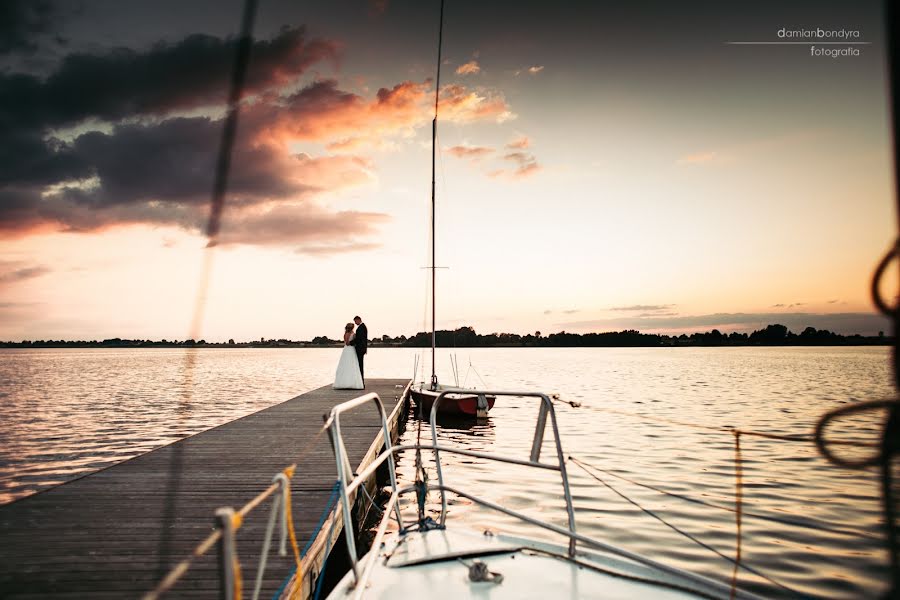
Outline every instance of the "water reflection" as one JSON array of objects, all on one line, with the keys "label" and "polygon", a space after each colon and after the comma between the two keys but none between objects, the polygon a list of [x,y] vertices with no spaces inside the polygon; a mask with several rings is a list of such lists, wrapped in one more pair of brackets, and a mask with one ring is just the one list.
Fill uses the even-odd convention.
[{"label": "water reflection", "polygon": [[[819,417],[830,409],[893,394],[887,348],[790,348],[548,349],[513,348],[468,350],[491,388],[536,388],[582,402],[581,408],[556,405],[565,453],[637,483],[607,478],[618,490],[726,555],[735,555],[735,513],[681,500],[637,484],[733,507],[735,496],[734,438],[724,426],[788,435],[810,435]],[[182,436],[212,427],[329,383],[340,349],[202,349],[194,354],[193,380],[185,384],[186,351],[182,349],[0,350],[0,502],[8,501],[156,448]],[[876,469],[843,469],[824,461],[812,444],[742,438],[744,516],[742,556],[746,563],[805,595],[839,598],[877,597],[888,578],[881,534],[882,519]],[[728,582],[733,565],[682,538],[579,470],[569,468],[578,530],[619,546]],[[445,482],[504,505],[564,526],[566,518],[558,474],[443,454]],[[441,423],[440,442],[527,459],[538,405],[529,399],[499,399],[486,422]],[[518,521],[452,500],[448,522],[534,535]],[[374,349],[366,359],[370,377],[392,377],[409,372],[415,351]],[[871,441],[883,421],[878,414],[857,414],[830,427],[829,438]],[[738,584],[765,597],[788,597],[782,589],[743,571]],[[414,456],[407,453],[397,465],[401,481],[414,480]],[[418,425],[414,414],[402,441],[414,441]],[[430,477],[434,477],[433,456],[423,454]],[[440,497],[428,497],[428,510],[438,510]],[[543,460],[555,459],[546,445]],[[718,431],[680,425],[700,424]],[[183,391],[193,394],[186,404]]]}]

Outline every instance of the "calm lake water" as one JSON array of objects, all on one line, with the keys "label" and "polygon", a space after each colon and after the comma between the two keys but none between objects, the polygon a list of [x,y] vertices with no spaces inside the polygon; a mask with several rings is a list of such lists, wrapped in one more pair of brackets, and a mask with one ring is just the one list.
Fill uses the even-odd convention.
[{"label": "calm lake water", "polygon": [[[892,396],[887,348],[763,348],[541,349],[457,349],[461,383],[504,389],[538,389],[583,403],[580,408],[556,405],[565,453],[597,467],[607,486],[568,463],[579,531],[619,546],[726,582],[731,580],[732,564],[686,538],[619,496],[613,489],[728,557],[735,556],[735,442],[733,434],[714,428],[725,426],[777,434],[809,435],[822,412],[850,403]],[[77,350],[0,350],[0,503],[9,502],[330,383],[340,349],[81,349]],[[830,465],[811,444],[742,436],[743,499],[742,562],[759,574],[739,571],[739,586],[769,597],[876,598],[885,587],[888,576],[875,469],[850,470]],[[566,521],[558,475],[442,455],[446,483],[563,526]],[[441,429],[442,440],[469,448],[527,458],[537,409],[534,400],[499,399],[487,423]],[[535,532],[515,520],[457,501],[451,503],[449,520],[529,536]],[[366,358],[368,377],[411,377],[415,350],[374,348]],[[882,415],[869,413],[837,425],[835,438],[874,442]],[[400,458],[399,475],[405,482],[414,479],[413,458],[408,454]],[[448,353],[440,353],[439,377],[451,383]],[[662,494],[634,482],[723,507],[715,508]],[[412,418],[403,439],[415,440],[418,422]],[[552,445],[545,445],[544,460],[553,460]]]}]

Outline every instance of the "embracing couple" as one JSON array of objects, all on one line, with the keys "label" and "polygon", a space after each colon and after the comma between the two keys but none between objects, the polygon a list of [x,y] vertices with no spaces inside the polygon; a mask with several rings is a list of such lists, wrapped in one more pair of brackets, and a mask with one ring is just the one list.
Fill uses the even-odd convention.
[{"label": "embracing couple", "polygon": [[[365,389],[364,375],[364,357],[367,351],[367,328],[359,316],[355,316],[352,323],[346,323],[343,339],[345,344],[337,367],[333,389]],[[357,327],[354,333],[354,322]]]}]

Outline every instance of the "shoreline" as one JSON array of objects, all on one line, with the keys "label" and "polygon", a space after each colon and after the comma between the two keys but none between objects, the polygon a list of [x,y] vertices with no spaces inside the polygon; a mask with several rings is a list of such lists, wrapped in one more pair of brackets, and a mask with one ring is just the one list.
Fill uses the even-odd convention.
[{"label": "shoreline", "polygon": [[[828,343],[706,343],[682,342],[651,344],[532,344],[458,345],[438,345],[437,348],[446,349],[498,348],[540,348],[544,349],[567,348],[702,348],[787,347],[799,348],[810,347],[888,347],[893,346],[893,338],[871,340],[865,339]],[[117,344],[68,342],[56,343],[0,342],[0,349],[151,349],[155,348],[168,349],[178,348],[189,349],[271,349],[275,348],[290,349],[341,349],[344,344],[315,344],[304,342],[268,344],[252,343],[240,343],[230,344],[224,343],[186,344],[172,343],[166,344],[153,342],[149,343]],[[369,344],[369,348],[388,349],[427,349],[431,346],[395,344]]]}]

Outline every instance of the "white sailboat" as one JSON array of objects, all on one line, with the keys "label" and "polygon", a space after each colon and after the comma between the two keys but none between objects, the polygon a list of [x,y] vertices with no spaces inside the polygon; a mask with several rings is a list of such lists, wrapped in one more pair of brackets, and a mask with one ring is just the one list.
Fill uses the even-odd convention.
[{"label": "white sailboat", "polygon": [[[358,561],[353,527],[344,527],[351,569],[328,596],[331,600],[354,598],[404,598],[414,594],[426,594],[431,598],[478,598],[507,599],[536,598],[593,598],[616,599],[660,598],[683,599],[710,598],[756,598],[736,588],[690,573],[578,533],[561,440],[551,397],[540,392],[486,392],[494,396],[517,396],[536,400],[540,406],[529,457],[519,458],[472,451],[439,444],[436,423],[440,403],[452,392],[463,393],[467,390],[445,389],[438,395],[430,415],[431,443],[392,447],[383,406],[377,394],[371,393],[334,407],[326,424],[331,431],[340,489],[341,510],[350,515],[350,496],[387,461],[392,491],[369,552]],[[566,527],[531,517],[445,483],[440,457],[442,453],[459,453],[468,457],[559,472],[568,518]],[[374,403],[381,413],[387,448],[363,471],[352,478],[341,435],[340,422],[342,413]],[[556,544],[486,531],[474,531],[447,522],[447,494],[462,497],[482,507],[516,517],[534,528],[559,534],[562,543]],[[405,450],[434,453],[438,483],[422,481],[400,488],[397,483],[394,466],[394,453]],[[555,461],[541,461],[542,444],[548,419],[554,443]],[[426,493],[440,493],[441,510],[436,521],[424,513]],[[404,495],[417,495],[418,519],[405,519],[400,505]],[[386,534],[390,519],[396,519],[396,533]]]},{"label": "white sailboat", "polygon": [[[431,343],[431,376],[429,382],[414,382],[410,392],[413,399],[422,409],[424,413],[430,413],[437,397],[446,389],[438,383],[435,367],[436,325],[436,272],[435,257],[436,253],[435,208],[435,158],[440,86],[441,53],[443,20],[443,0],[441,4],[436,78],[435,87],[435,110],[432,125],[431,221]],[[494,406],[496,398],[488,394],[467,392],[447,395],[440,405],[441,414],[486,418],[489,410]]]}]

